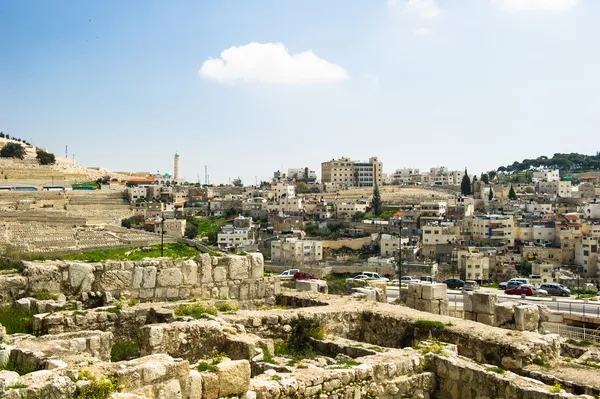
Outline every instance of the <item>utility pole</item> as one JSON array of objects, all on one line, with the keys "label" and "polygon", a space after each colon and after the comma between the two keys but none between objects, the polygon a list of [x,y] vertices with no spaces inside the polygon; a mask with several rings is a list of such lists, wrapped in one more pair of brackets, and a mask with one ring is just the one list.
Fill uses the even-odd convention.
[{"label": "utility pole", "polygon": [[165,220],[164,215],[164,211],[161,216],[161,257],[165,256],[164,255],[164,222]]},{"label": "utility pole", "polygon": [[68,145],[65,145],[65,158],[69,159],[68,158]]},{"label": "utility pole", "polygon": [[399,216],[399,229],[400,227],[399,236],[399,247],[398,268],[398,288],[399,290],[398,294],[398,298],[400,298],[401,289],[402,285],[402,233],[402,216]]}]

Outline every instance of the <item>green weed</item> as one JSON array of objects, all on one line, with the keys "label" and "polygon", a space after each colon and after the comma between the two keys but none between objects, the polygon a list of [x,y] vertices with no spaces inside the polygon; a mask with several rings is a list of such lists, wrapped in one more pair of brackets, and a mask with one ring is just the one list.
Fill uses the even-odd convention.
[{"label": "green weed", "polygon": [[198,319],[206,317],[206,315],[211,315],[216,316],[218,312],[217,308],[213,307],[205,306],[202,304],[198,304],[183,304],[178,306],[174,311],[175,315],[180,317],[184,316],[191,317],[195,319]]},{"label": "green weed", "polygon": [[42,291],[37,292],[34,296],[35,299],[40,300],[57,300],[58,298],[58,294],[53,294],[46,290],[42,290]]},{"label": "green weed", "polygon": [[0,307],[0,324],[6,328],[7,334],[23,333],[32,334],[32,322],[33,314],[31,311],[21,310],[11,306]]},{"label": "green weed", "polygon": [[133,359],[137,357],[139,353],[139,343],[134,340],[126,340],[124,341],[116,341],[113,345],[111,349],[111,362],[117,362]]},{"label": "green weed", "polygon": [[433,330],[439,329],[443,329],[445,326],[445,324],[441,322],[437,321],[422,319],[420,319],[415,322],[416,326],[421,328]]},{"label": "green weed", "polygon": [[562,389],[561,384],[557,382],[549,388],[549,391],[552,393],[561,393]]}]

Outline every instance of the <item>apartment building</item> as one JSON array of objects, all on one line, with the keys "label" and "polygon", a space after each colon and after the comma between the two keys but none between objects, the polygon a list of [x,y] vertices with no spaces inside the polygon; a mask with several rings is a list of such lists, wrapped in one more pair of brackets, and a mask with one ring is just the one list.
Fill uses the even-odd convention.
[{"label": "apartment building", "polygon": [[275,192],[275,197],[273,197],[277,200],[287,198],[294,198],[296,195],[295,185],[294,184],[290,184],[283,182],[279,182],[272,186],[272,188]]},{"label": "apartment building", "polygon": [[248,218],[241,216],[237,216],[231,223],[226,225],[221,228],[221,232],[217,236],[217,243],[220,250],[240,249],[252,246],[256,242],[253,229],[253,223],[252,218]]},{"label": "apartment building", "polygon": [[341,218],[341,217],[350,218],[356,214],[357,212],[364,213],[367,211],[368,203],[365,201],[358,201],[353,203],[347,202],[334,202],[334,210],[335,216]]},{"label": "apartment building", "polygon": [[534,183],[543,182],[556,182],[560,181],[559,170],[557,169],[555,170],[550,170],[538,171],[533,173],[532,180]]},{"label": "apartment building", "polygon": [[447,207],[447,201],[427,201],[421,203],[419,208],[420,214],[421,224],[425,225],[443,220],[446,213]]},{"label": "apartment building", "polygon": [[313,182],[317,181],[317,176],[315,171],[307,167],[303,168],[289,168],[287,176],[288,179],[295,179],[296,181]]},{"label": "apartment building", "polygon": [[276,237],[271,243],[271,259],[275,262],[297,264],[301,264],[309,262],[317,262],[322,260],[323,256],[323,246],[322,241],[302,240],[295,237],[289,237]]},{"label": "apartment building", "polygon": [[572,186],[571,181],[553,181],[549,182],[541,181],[537,183],[538,192],[542,194],[548,194],[557,196],[563,198],[570,198],[572,195]]},{"label": "apartment building", "polygon": [[556,230],[554,226],[527,222],[517,224],[515,239],[525,242],[530,242],[537,244],[554,245],[556,242]]},{"label": "apartment building", "polygon": [[487,216],[477,217],[473,218],[471,226],[473,238],[475,241],[481,244],[486,243],[497,243],[506,245],[509,247],[514,247],[515,241],[515,223],[513,215],[489,215]]},{"label": "apartment building", "polygon": [[409,237],[402,237],[402,241],[400,241],[400,237],[398,236],[387,234],[381,234],[380,239],[380,257],[394,257],[398,255],[398,251],[400,243],[404,246],[408,245],[410,240]]},{"label": "apartment building", "polygon": [[600,219],[600,202],[592,202],[584,204],[583,210],[584,218],[589,219]]},{"label": "apartment building", "polygon": [[354,161],[347,158],[342,158],[321,163],[322,171],[322,183],[325,184],[329,183],[338,184],[345,187],[371,187],[382,184],[383,180],[383,163],[376,157],[372,157],[366,162]]},{"label": "apartment building", "polygon": [[532,272],[530,276],[530,282],[533,284],[538,285],[546,283],[554,283],[555,281],[554,276],[553,278],[554,265],[550,263],[544,262],[533,262],[532,265]]},{"label": "apartment building", "polygon": [[267,204],[267,208],[269,212],[297,213],[302,212],[303,210],[303,199],[295,197],[290,198],[286,198],[282,198],[278,201]]},{"label": "apartment building", "polygon": [[598,249],[600,242],[600,237],[596,236],[583,236],[575,245],[575,264],[583,269],[583,276],[596,279],[600,277],[598,266]]},{"label": "apartment building", "polygon": [[458,269],[462,278],[466,280],[486,281],[489,280],[490,264],[490,259],[486,253],[478,251],[475,247],[462,250],[458,250],[453,253],[453,257],[457,263]]}]

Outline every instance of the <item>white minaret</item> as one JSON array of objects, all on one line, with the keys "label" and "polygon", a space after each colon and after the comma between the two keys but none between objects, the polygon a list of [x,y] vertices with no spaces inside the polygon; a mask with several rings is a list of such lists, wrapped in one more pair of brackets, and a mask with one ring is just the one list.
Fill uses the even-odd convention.
[{"label": "white minaret", "polygon": [[174,160],[174,177],[176,180],[179,179],[179,157],[178,153],[175,153]]}]

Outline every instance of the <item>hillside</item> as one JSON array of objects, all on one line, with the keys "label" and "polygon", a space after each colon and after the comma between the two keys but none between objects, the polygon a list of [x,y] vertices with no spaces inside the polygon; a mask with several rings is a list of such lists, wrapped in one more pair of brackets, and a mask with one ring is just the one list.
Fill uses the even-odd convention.
[{"label": "hillside", "polygon": [[15,143],[20,144],[24,147],[26,152],[24,159],[10,158],[0,157],[0,186],[23,185],[32,185],[69,184],[80,181],[93,180],[107,176],[120,179],[127,179],[128,175],[114,173],[104,168],[94,168],[83,166],[72,160],[60,157],[56,157],[56,163],[52,165],[40,165],[36,157],[37,147],[13,140],[0,137],[0,150],[9,143]]}]

